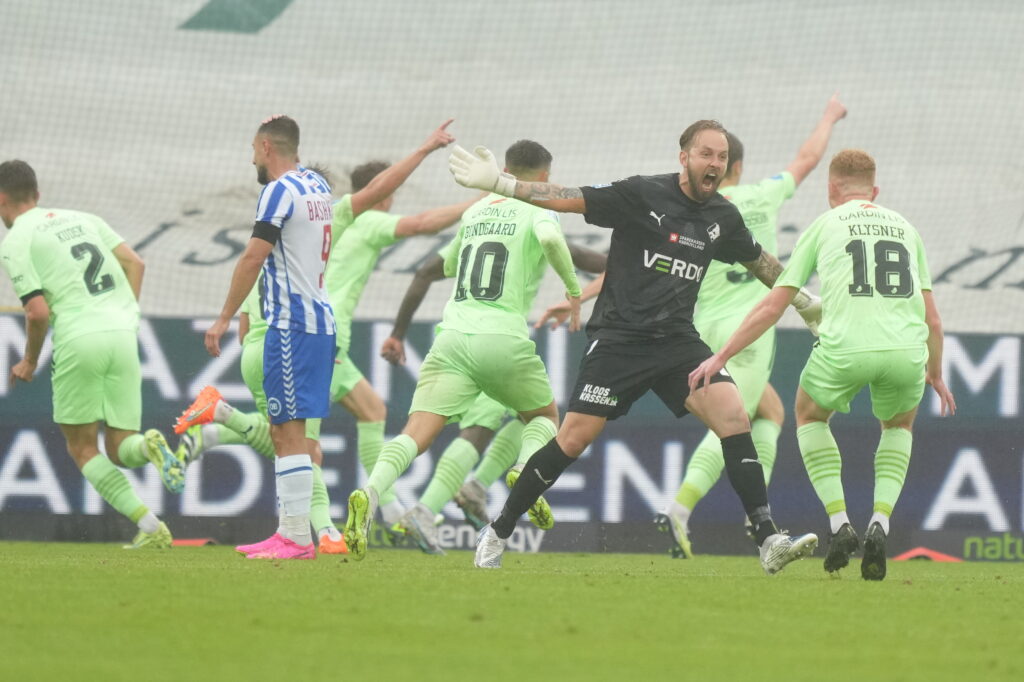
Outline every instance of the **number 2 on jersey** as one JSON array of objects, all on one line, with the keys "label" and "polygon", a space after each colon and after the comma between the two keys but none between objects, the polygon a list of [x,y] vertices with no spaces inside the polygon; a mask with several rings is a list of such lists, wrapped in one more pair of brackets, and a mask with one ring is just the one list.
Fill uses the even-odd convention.
[{"label": "number 2 on jersey", "polygon": [[98,274],[105,260],[104,256],[94,244],[87,242],[83,242],[71,246],[71,255],[78,261],[88,256],[89,260],[83,276],[87,291],[94,296],[101,294],[113,288],[115,284],[113,277],[107,273],[97,279]]},{"label": "number 2 on jersey", "polygon": [[505,273],[509,255],[507,247],[499,242],[485,242],[477,247],[475,255],[473,251],[475,245],[469,244],[461,251],[454,301],[461,301],[467,298],[466,273],[469,269],[469,285],[468,292],[474,299],[482,301],[495,301],[502,295],[503,291]]},{"label": "number 2 on jersey", "polygon": [[865,242],[859,239],[848,242],[845,251],[853,258],[853,281],[849,286],[849,295],[859,297],[873,295],[875,288],[885,298],[910,298],[914,292],[914,286],[910,268],[909,253],[903,244],[888,240],[879,240],[874,245],[874,287],[868,283],[868,273],[867,252]]}]

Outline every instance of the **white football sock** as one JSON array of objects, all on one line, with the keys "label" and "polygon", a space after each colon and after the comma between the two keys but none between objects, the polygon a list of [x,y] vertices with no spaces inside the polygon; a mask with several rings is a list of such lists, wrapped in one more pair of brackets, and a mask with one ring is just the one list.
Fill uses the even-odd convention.
[{"label": "white football sock", "polygon": [[880,524],[885,535],[888,536],[889,532],[889,517],[886,515],[876,511],[873,514],[869,522],[869,528],[871,524],[876,522]]},{"label": "white football sock", "polygon": [[313,474],[311,457],[307,454],[298,454],[279,457],[275,459],[276,484],[277,494],[282,514],[279,534],[299,545],[309,545],[312,541],[309,522],[309,514],[312,496]]},{"label": "white football sock", "polygon": [[146,533],[155,533],[159,528],[159,519],[149,510],[145,515],[138,520],[137,524],[140,530]]},{"label": "white football sock", "polygon": [[850,522],[846,511],[840,511],[829,516],[832,535],[835,534],[845,524]]},{"label": "white football sock", "polygon": [[220,439],[219,437],[220,433],[217,424],[205,424],[201,426],[201,435],[203,442],[203,449],[206,450],[216,447],[219,443]]}]

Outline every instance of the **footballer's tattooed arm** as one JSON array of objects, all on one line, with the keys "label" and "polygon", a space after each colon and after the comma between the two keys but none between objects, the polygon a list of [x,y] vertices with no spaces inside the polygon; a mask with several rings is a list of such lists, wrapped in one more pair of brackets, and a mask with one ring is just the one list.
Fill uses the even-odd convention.
[{"label": "footballer's tattooed arm", "polygon": [[758,279],[769,288],[773,287],[778,277],[782,272],[784,268],[778,259],[773,255],[765,250],[763,250],[757,260],[740,263],[745,267]]},{"label": "footballer's tattooed arm", "polygon": [[579,187],[565,187],[554,183],[517,181],[515,188],[514,197],[542,207],[561,212],[584,213],[586,209],[582,191]]}]

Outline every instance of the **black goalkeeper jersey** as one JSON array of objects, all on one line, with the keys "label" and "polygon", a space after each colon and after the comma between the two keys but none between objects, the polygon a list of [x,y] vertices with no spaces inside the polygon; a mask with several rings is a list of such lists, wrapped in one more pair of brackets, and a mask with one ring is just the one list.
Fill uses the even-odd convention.
[{"label": "black goalkeeper jersey", "polygon": [[655,339],[678,334],[696,334],[692,319],[700,284],[712,259],[729,263],[754,261],[760,256],[761,246],[747,229],[737,208],[717,193],[706,202],[699,203],[686,196],[679,186],[679,173],[649,176],[635,176],[607,185],[581,188],[586,205],[585,219],[588,223],[613,229],[604,284],[587,327],[588,338],[622,341]]}]

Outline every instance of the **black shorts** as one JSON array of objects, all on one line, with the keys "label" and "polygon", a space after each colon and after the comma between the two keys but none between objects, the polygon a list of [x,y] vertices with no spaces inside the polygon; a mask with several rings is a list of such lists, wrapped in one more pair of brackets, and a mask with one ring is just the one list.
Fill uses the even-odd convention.
[{"label": "black shorts", "polygon": [[[688,413],[685,404],[689,394],[688,378],[690,373],[702,362],[713,354],[706,344],[695,334],[642,342],[625,342],[598,340],[591,344],[581,362],[577,381],[568,405],[568,411],[606,418],[612,420],[627,414],[633,403],[652,389],[665,405],[679,418]],[[724,382],[735,383],[727,374],[720,373],[711,378],[711,383]]]}]

